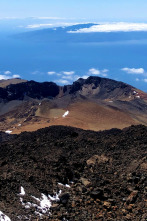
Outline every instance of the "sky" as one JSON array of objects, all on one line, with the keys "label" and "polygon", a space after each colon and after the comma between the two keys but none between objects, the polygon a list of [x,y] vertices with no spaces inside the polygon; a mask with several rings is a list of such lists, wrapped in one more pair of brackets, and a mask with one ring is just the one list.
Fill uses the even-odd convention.
[{"label": "sky", "polygon": [[[18,77],[29,80],[44,81],[53,81],[59,84],[69,84],[81,77],[86,78],[91,75],[96,76],[106,77],[125,82],[145,91],[147,91],[147,64],[146,60],[147,56],[147,0],[0,0],[0,79],[14,78]],[[74,30],[66,31],[65,27],[77,24],[84,24],[96,22],[91,27],[81,28]],[[49,28],[54,30],[55,38],[55,42],[48,39],[48,34],[46,37],[45,32],[32,32],[36,30],[44,29]],[[60,43],[61,37],[57,27],[63,27],[65,31],[67,39],[71,39],[69,43],[65,41]],[[82,43],[80,36],[85,39],[84,35],[90,33],[94,40],[86,44],[83,39]],[[95,42],[96,37],[99,36],[101,40]],[[40,37],[40,33],[44,33],[44,35]],[[26,32],[30,33],[27,38]],[[77,44],[75,39],[78,39]],[[96,31],[98,35],[95,35]]]},{"label": "sky", "polygon": [[23,18],[30,17],[42,17],[47,16],[51,17],[70,18],[79,18],[79,19],[83,18],[88,20],[91,19],[107,21],[132,21],[143,22],[147,21],[146,9],[147,9],[147,0],[69,0],[12,0],[0,0],[0,18],[11,17]]}]

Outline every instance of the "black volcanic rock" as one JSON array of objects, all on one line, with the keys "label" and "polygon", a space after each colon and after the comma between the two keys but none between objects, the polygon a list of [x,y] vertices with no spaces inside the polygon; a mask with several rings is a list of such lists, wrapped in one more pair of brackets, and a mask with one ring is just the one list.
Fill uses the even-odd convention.
[{"label": "black volcanic rock", "polygon": [[[23,133],[19,135],[14,139],[1,143],[0,150],[0,210],[11,218],[12,221],[31,219],[29,220],[71,220],[69,221],[79,220],[146,220],[147,216],[146,211],[146,189],[147,179],[146,168],[147,160],[146,156],[147,142],[147,127],[140,125],[130,127],[123,130],[113,129],[109,131],[96,132],[61,126],[53,126],[49,128],[45,128],[32,133]],[[60,189],[62,192],[57,200],[52,202],[52,208],[47,212],[38,210],[39,202],[37,199],[41,199],[41,193],[52,196],[59,192]],[[92,165],[87,162],[94,156],[98,156],[98,160]],[[25,195],[19,194],[22,185],[26,193]],[[88,185],[80,181],[82,180],[88,180]],[[41,219],[37,211],[42,215]],[[68,184],[71,186],[64,186]]]},{"label": "black volcanic rock", "polygon": [[15,100],[23,100],[25,96],[28,96],[32,98],[36,98],[40,99],[45,98],[49,98],[56,97],[59,93],[59,86],[52,82],[48,82],[40,83],[33,81],[29,81],[27,82],[26,82],[18,84],[13,84],[9,85],[5,88],[4,89],[0,88],[1,92],[0,94],[0,98],[4,99],[8,101]]}]

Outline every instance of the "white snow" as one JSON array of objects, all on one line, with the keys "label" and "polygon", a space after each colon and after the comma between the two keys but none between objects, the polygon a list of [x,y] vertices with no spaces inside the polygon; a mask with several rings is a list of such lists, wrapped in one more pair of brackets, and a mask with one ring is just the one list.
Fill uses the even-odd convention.
[{"label": "white snow", "polygon": [[69,113],[69,111],[66,111],[62,117],[66,117]]},{"label": "white snow", "polygon": [[11,221],[10,218],[0,211],[0,221]]},{"label": "white snow", "polygon": [[62,192],[60,189],[59,193],[57,193],[52,197],[49,195],[50,200],[53,201],[59,201],[59,199],[60,201],[59,196]]},{"label": "white snow", "polygon": [[108,102],[113,103],[113,101],[110,101]]},{"label": "white snow", "polygon": [[5,133],[10,134],[13,132],[10,130],[6,130]]},{"label": "white snow", "polygon": [[40,204],[40,208],[41,206],[42,210],[46,210],[45,211],[49,209],[51,206],[51,202],[48,197],[43,194],[41,194]]},{"label": "white snow", "polygon": [[63,186],[67,188],[70,188],[70,185],[66,184],[65,185],[61,183],[58,183],[58,185]]},{"label": "white snow", "polygon": [[18,124],[18,126],[21,126],[21,124]]},{"label": "white snow", "polygon": [[39,107],[41,104],[42,103],[39,103]]},{"label": "white snow", "polygon": [[65,183],[65,187],[70,188],[70,185],[66,184]]},{"label": "white snow", "polygon": [[140,98],[140,96],[136,96],[136,98]]},{"label": "white snow", "polygon": [[25,195],[25,191],[23,187],[21,185],[21,190],[20,195],[23,196]]},{"label": "white snow", "polygon": [[138,92],[134,91],[133,90],[133,94],[136,94]]},{"label": "white snow", "polygon": [[24,205],[25,209],[35,208],[36,211],[34,213],[39,215],[40,216],[44,215],[42,214],[50,215],[50,208],[52,204],[52,201],[57,201],[55,202],[59,201],[59,195],[60,195],[62,191],[60,189],[59,193],[56,193],[53,197],[49,195],[47,197],[45,194],[41,194],[41,198],[37,198],[33,196],[31,196],[33,199],[37,201],[37,203],[36,204],[29,202],[25,202],[24,204],[23,198],[21,198],[25,195],[25,191],[23,187],[21,187],[21,192],[20,194],[22,197],[20,197],[20,201],[21,201],[23,207]]}]

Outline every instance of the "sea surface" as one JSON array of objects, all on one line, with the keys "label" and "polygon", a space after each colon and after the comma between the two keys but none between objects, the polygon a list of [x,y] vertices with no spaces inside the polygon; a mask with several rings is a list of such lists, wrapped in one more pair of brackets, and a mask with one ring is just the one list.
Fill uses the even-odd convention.
[{"label": "sea surface", "polygon": [[[126,33],[125,35],[122,33],[103,33],[90,35],[82,34],[84,35],[73,34],[71,35],[65,31],[66,38],[63,32],[61,37],[61,30],[56,29],[54,33],[45,31],[34,31],[27,33],[1,33],[0,38],[0,74],[2,74],[8,70],[14,74],[18,74],[24,79],[40,81],[58,81],[62,76],[62,71],[75,71],[75,75],[81,76],[89,74],[88,70],[92,68],[99,69],[99,70],[108,69],[107,75],[110,78],[125,82],[143,90],[147,92],[147,85],[144,81],[147,77],[139,74],[128,74],[120,69],[127,67],[130,68],[143,68],[147,73],[147,33],[143,32]],[[52,72],[50,71],[58,73],[58,75],[48,75],[47,72]],[[73,80],[69,80],[71,84]]]}]

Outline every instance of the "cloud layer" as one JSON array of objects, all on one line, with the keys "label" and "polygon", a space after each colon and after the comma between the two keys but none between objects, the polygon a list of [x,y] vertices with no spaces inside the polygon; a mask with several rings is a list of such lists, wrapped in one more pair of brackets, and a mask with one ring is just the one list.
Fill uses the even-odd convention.
[{"label": "cloud layer", "polygon": [[94,25],[89,28],[85,28],[74,31],[69,31],[69,33],[82,33],[99,32],[124,32],[141,31],[147,31],[147,23],[131,23],[123,22],[119,22],[117,23],[110,23],[100,24]]}]

